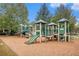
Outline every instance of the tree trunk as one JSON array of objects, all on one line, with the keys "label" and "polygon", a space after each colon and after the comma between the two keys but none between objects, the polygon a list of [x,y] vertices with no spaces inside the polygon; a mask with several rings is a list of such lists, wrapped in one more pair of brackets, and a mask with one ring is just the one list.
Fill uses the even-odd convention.
[{"label": "tree trunk", "polygon": [[2,31],[3,31],[3,34],[5,32],[4,27]]}]

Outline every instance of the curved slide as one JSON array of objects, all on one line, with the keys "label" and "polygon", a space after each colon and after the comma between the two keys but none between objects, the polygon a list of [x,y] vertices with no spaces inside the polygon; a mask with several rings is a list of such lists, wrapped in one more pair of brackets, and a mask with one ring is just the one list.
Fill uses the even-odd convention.
[{"label": "curved slide", "polygon": [[27,44],[31,44],[34,43],[39,36],[40,35],[33,35],[27,42]]}]

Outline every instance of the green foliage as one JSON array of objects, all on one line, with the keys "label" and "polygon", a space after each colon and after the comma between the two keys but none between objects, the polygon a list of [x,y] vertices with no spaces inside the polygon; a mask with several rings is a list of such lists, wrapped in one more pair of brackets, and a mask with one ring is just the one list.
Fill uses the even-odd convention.
[{"label": "green foliage", "polygon": [[55,16],[53,16],[51,20],[55,22],[63,18],[70,19],[71,13],[72,13],[71,9],[66,8],[62,3],[59,8],[58,6],[56,13],[55,12]]},{"label": "green foliage", "polygon": [[70,30],[71,32],[75,30],[76,18],[74,16],[70,16],[69,22],[70,24]]},{"label": "green foliage", "polygon": [[45,3],[41,6],[41,7],[38,13],[37,14],[36,20],[40,20],[41,19],[48,22],[48,21],[51,17],[51,14],[48,9]]},{"label": "green foliage", "polygon": [[[0,9],[4,10],[2,12],[1,10],[0,17],[0,31],[6,32],[4,31],[7,30],[10,35],[11,32],[15,32],[13,33],[17,32],[20,24],[27,24],[28,22],[27,17],[28,13],[27,8],[23,5],[25,4],[1,4],[0,7]],[[22,9],[21,10],[21,8],[22,8]]]},{"label": "green foliage", "polygon": [[29,23],[27,22],[30,20],[27,19],[28,15],[28,11],[26,6],[23,5],[25,4],[20,3],[16,5],[19,6],[17,8],[18,12],[17,10],[19,16],[21,20],[20,23],[25,25]]},{"label": "green foliage", "polygon": [[69,20],[71,30],[74,29],[76,21],[75,15],[74,17],[72,14],[72,10],[66,7],[62,4],[61,4],[59,8],[58,6],[55,16],[53,16],[50,20],[50,22],[54,22],[57,23],[57,21],[63,18],[65,18]]},{"label": "green foliage", "polygon": [[75,26],[75,28],[76,26],[75,31],[79,33],[79,23]]}]

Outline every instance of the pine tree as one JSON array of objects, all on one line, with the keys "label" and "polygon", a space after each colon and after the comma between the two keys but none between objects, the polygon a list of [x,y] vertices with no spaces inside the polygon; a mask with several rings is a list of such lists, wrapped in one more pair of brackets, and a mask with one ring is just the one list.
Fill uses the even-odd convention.
[{"label": "pine tree", "polygon": [[70,9],[66,7],[62,4],[61,3],[60,7],[58,7],[56,11],[55,16],[52,17],[52,21],[56,21],[55,22],[61,19],[62,18],[70,19],[72,13],[71,9]]},{"label": "pine tree", "polygon": [[60,7],[57,8],[55,16],[52,17],[50,21],[55,22],[55,23],[59,20],[63,18],[65,18],[69,20],[71,30],[72,28],[73,30],[76,22],[76,20],[75,16],[72,15],[72,10],[66,7],[62,4],[61,3]]},{"label": "pine tree", "polygon": [[38,13],[37,14],[36,20],[40,20],[41,19],[45,21],[48,21],[51,17],[51,15],[48,9],[46,4],[45,3],[43,4],[42,5]]}]

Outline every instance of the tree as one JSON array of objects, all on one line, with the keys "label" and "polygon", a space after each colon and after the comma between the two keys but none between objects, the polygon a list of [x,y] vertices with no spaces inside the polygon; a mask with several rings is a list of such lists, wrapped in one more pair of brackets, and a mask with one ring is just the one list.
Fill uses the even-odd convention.
[{"label": "tree", "polygon": [[41,6],[41,7],[38,13],[37,14],[36,20],[40,20],[41,19],[45,21],[48,21],[51,17],[51,15],[45,3]]},{"label": "tree", "polygon": [[[1,4],[0,9],[4,10],[5,11],[1,11],[0,16],[1,14],[0,19],[0,31],[1,29],[4,33],[4,30],[8,30],[8,33],[17,32],[20,24],[27,24],[28,23],[27,18],[28,13],[27,8],[25,8],[23,4],[20,4],[20,7],[19,4]],[[21,10],[21,8],[22,8],[22,9]],[[19,12],[18,13],[18,11],[19,11]]]},{"label": "tree", "polygon": [[52,17],[52,20],[57,21],[62,18],[70,19],[71,13],[72,15],[72,10],[66,7],[62,4],[61,3],[60,7],[58,7],[56,11],[55,16]]},{"label": "tree", "polygon": [[63,18],[65,18],[69,20],[71,30],[72,29],[74,29],[76,21],[75,15],[74,17],[72,14],[72,10],[66,7],[62,4],[61,4],[59,8],[58,6],[56,13],[54,14],[56,15],[52,17],[50,21],[57,23],[57,21]]},{"label": "tree", "polygon": [[76,18],[75,16],[70,16],[69,22],[70,24],[70,31],[72,32],[76,31],[75,30]]},{"label": "tree", "polygon": [[79,22],[76,26],[76,30],[75,30],[78,34],[79,32]]},{"label": "tree", "polygon": [[23,24],[27,25],[29,20],[28,19],[28,12],[27,8],[24,4],[21,3],[17,4],[18,13],[20,14],[18,14],[21,20],[20,23]]}]

